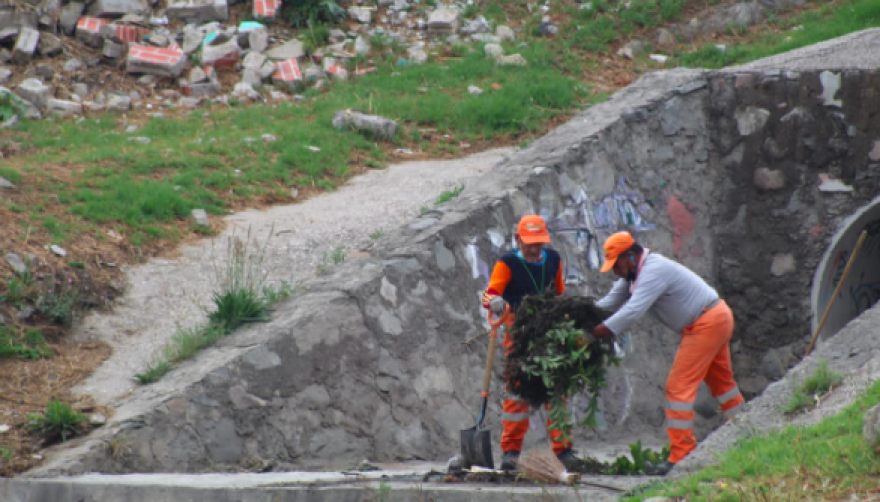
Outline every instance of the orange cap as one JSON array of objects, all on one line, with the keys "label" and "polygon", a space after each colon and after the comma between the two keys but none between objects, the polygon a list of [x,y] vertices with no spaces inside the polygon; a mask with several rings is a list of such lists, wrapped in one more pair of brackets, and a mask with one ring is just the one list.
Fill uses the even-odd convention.
[{"label": "orange cap", "polygon": [[521,218],[518,225],[517,232],[524,244],[545,243],[549,243],[550,239],[545,222],[539,215],[526,215]]},{"label": "orange cap", "polygon": [[612,269],[618,257],[629,249],[635,242],[634,238],[626,231],[622,231],[614,234],[607,238],[603,246],[605,259],[605,262],[601,269],[603,273]]}]

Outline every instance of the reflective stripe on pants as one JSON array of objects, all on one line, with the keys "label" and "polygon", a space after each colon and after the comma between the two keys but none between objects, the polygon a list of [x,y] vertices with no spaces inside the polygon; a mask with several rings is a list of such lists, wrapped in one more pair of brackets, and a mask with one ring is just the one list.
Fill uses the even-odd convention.
[{"label": "reflective stripe on pants", "polygon": [[719,400],[723,410],[734,412],[744,403],[733,376],[729,346],[734,326],[733,314],[723,299],[714,307],[706,312],[682,332],[681,342],[666,382],[667,416],[667,432],[671,445],[670,462],[677,463],[696,447],[693,426],[695,415],[693,407],[699,385],[702,381],[706,382],[711,394]]}]

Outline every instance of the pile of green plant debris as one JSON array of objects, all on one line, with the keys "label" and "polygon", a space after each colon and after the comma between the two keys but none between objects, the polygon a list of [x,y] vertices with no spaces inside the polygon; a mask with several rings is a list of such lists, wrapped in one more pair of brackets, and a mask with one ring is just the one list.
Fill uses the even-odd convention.
[{"label": "pile of green plant debris", "polygon": [[595,413],[598,407],[598,393],[604,387],[607,364],[617,364],[611,337],[578,349],[577,340],[583,332],[592,332],[593,328],[609,317],[610,313],[597,307],[594,299],[589,297],[541,295],[526,298],[517,310],[515,323],[511,329],[509,338],[512,344],[506,352],[505,373],[508,391],[536,408],[548,403],[551,407],[549,417],[566,438],[571,429],[570,416],[565,407],[565,400],[577,393],[585,392],[590,399],[583,425],[595,428]]}]

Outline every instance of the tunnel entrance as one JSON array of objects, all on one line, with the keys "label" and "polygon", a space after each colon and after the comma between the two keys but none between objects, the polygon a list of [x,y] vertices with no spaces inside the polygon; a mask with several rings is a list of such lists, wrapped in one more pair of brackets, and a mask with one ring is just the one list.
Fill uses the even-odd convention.
[{"label": "tunnel entrance", "polygon": [[875,198],[871,203],[862,208],[851,217],[840,231],[834,236],[815,273],[811,295],[811,302],[813,317],[812,330],[815,332],[838,284],[862,231],[867,231],[867,236],[857,255],[840,289],[819,335],[820,340],[830,338],[848,323],[875,304],[880,298],[880,198]]}]

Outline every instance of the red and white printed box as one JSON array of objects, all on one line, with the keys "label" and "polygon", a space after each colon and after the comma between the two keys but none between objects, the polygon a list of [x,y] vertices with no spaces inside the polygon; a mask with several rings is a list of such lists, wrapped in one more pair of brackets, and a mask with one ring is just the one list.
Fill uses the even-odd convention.
[{"label": "red and white printed box", "polygon": [[281,0],[255,0],[254,3],[253,13],[255,18],[272,18],[276,15],[277,11],[281,4]]},{"label": "red and white printed box", "polygon": [[299,85],[303,80],[303,76],[297,59],[294,58],[276,63],[276,71],[273,75],[272,78],[276,83],[292,87]]},{"label": "red and white printed box", "polygon": [[188,61],[183,51],[179,49],[153,47],[133,44],[130,45],[128,55],[126,61],[126,71],[129,73],[144,73],[175,78],[179,77],[185,68]]},{"label": "red and white printed box", "polygon": [[93,47],[100,48],[103,44],[103,37],[101,33],[101,27],[110,24],[110,20],[88,16],[83,16],[78,19],[75,37],[86,45]]}]

